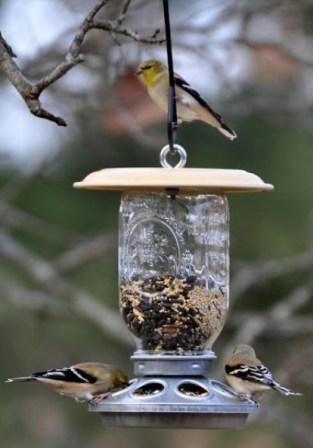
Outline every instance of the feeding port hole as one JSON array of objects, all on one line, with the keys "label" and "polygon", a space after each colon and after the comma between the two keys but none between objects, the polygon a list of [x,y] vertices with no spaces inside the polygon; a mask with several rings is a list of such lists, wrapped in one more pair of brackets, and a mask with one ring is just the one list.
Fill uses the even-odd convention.
[{"label": "feeding port hole", "polygon": [[207,397],[209,394],[208,390],[206,389],[202,386],[196,383],[188,382],[182,382],[178,387],[178,391],[182,394],[186,396],[202,398],[203,397]]},{"label": "feeding port hole", "polygon": [[149,396],[159,394],[164,390],[164,385],[158,382],[149,382],[136,389],[133,393],[133,395],[138,396]]}]

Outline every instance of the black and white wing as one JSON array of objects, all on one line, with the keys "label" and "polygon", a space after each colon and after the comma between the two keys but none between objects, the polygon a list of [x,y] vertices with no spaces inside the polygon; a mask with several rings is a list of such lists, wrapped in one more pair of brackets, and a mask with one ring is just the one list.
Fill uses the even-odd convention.
[{"label": "black and white wing", "polygon": [[31,375],[34,379],[47,379],[65,382],[80,383],[94,384],[97,380],[97,378],[81,369],[76,367],[69,367],[66,368],[51,369],[47,371],[40,372],[36,372]]},{"label": "black and white wing", "polygon": [[263,365],[251,366],[244,364],[240,364],[233,366],[225,365],[225,370],[226,374],[251,382],[270,387],[275,390],[286,396],[291,395],[296,395],[301,396],[302,394],[291,390],[281,385],[274,379],[272,374],[268,368]]},{"label": "black and white wing", "polygon": [[272,373],[263,365],[251,366],[244,364],[239,364],[232,366],[226,364],[225,369],[226,374],[234,376],[243,380],[249,381],[272,387],[275,382]]}]

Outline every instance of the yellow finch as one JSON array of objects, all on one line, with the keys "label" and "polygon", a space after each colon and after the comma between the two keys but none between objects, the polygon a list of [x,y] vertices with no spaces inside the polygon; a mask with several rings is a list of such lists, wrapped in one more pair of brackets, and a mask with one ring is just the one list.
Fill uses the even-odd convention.
[{"label": "yellow finch", "polygon": [[247,345],[238,345],[234,350],[232,356],[225,361],[225,376],[227,381],[235,391],[241,399],[257,399],[261,396],[263,392],[273,389],[284,395],[303,395],[283,387],[275,381],[272,374],[267,367],[265,367],[257,357],[253,348]]},{"label": "yellow finch", "polygon": [[77,401],[96,401],[105,398],[111,391],[128,386],[128,378],[121,370],[114,366],[97,362],[86,362],[77,364],[70,367],[60,368],[34,373],[28,376],[22,377],[10,378],[5,381],[8,383],[18,381],[24,382],[33,381],[37,381],[46,385],[57,393],[73,398]]},{"label": "yellow finch", "polygon": [[[176,74],[174,75],[177,111],[178,122],[199,120],[207,123],[216,128],[225,136],[233,141],[237,136],[234,130],[225,124],[221,116],[211,108],[198,92],[191,87],[183,78]],[[147,60],[140,64],[136,73],[144,83],[151,98],[163,111],[167,112],[168,108],[168,99],[169,77],[167,67],[161,62],[157,60]]]}]

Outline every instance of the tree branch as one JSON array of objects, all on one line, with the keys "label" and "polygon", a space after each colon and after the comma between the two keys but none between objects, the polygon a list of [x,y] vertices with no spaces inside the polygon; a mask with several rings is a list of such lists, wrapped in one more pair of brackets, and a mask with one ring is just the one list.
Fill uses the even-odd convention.
[{"label": "tree branch", "polygon": [[111,234],[105,234],[107,235],[102,235],[91,238],[91,239],[80,242],[65,252],[60,256],[53,262],[53,266],[60,275],[60,273],[63,275],[76,269],[80,266],[89,261],[105,256],[105,254],[115,247],[116,247],[116,241],[115,235]]},{"label": "tree branch", "polygon": [[161,44],[166,40],[163,38],[159,38],[157,37],[159,30],[156,30],[151,37],[144,37],[140,35],[135,31],[127,27],[123,27],[119,26],[118,21],[98,21],[94,22],[92,28],[110,32],[128,37],[135,41],[143,43],[152,44]]},{"label": "tree branch", "polygon": [[27,309],[33,312],[59,318],[63,316],[69,317],[71,311],[60,301],[53,298],[41,291],[35,290],[31,290],[21,287],[16,284],[9,283],[5,281],[0,276],[0,281],[1,295],[3,299],[17,307]]},{"label": "tree branch", "polygon": [[310,250],[278,260],[271,260],[263,262],[247,263],[242,264],[237,270],[231,281],[232,300],[232,304],[251,288],[267,282],[275,278],[292,273],[305,271],[312,268],[313,262],[313,248],[308,249]]},{"label": "tree branch", "polygon": [[[302,335],[309,335],[313,333],[313,317],[309,315],[303,316],[291,316],[287,319],[280,319],[275,321],[274,325],[272,321],[269,321],[265,331],[262,334],[262,338],[281,338],[294,337]],[[256,320],[263,322],[265,318],[263,314],[249,311],[238,311],[232,314],[231,318],[227,324],[229,328],[236,330],[244,326],[248,322]]]},{"label": "tree branch", "polygon": [[10,229],[21,228],[26,232],[32,233],[42,237],[56,240],[65,243],[76,243],[83,240],[83,236],[73,231],[67,230],[59,226],[24,211],[4,201],[2,201],[0,196],[0,205],[1,227]]},{"label": "tree branch", "polygon": [[128,11],[128,9],[132,0],[124,0],[123,6],[122,7],[121,12],[117,20],[118,25],[121,25],[125,19]]},{"label": "tree branch", "polygon": [[17,57],[12,48],[5,40],[3,37],[1,31],[0,33],[0,40],[1,44],[5,47],[5,49],[10,57],[15,58]]},{"label": "tree branch", "polygon": [[60,126],[66,126],[64,119],[53,114],[42,107],[40,101],[40,96],[43,91],[52,84],[61,78],[74,67],[85,60],[81,52],[84,41],[88,32],[93,29],[100,29],[115,34],[120,34],[132,39],[137,42],[152,44],[159,44],[165,41],[165,38],[157,38],[158,32],[156,32],[150,37],[146,37],[140,36],[137,32],[122,26],[127,14],[131,0],[125,0],[120,14],[115,21],[94,21],[95,17],[101,9],[103,9],[110,0],[101,0],[96,3],[86,16],[75,35],[66,53],[62,62],[58,64],[45,76],[41,78],[38,82],[33,84],[26,79],[18,65],[13,59],[15,55],[12,49],[0,33],[0,68],[11,83],[19,93],[25,102],[31,113],[36,116],[54,122]]},{"label": "tree branch", "polygon": [[103,331],[122,343],[130,345],[131,340],[119,314],[103,303],[99,303],[90,293],[74,286],[59,275],[56,269],[49,263],[43,259],[34,255],[18,242],[5,232],[0,232],[0,254],[20,268],[30,276],[33,281],[50,293],[54,292],[66,298],[66,304],[70,307],[72,311],[96,325]]},{"label": "tree branch", "polygon": [[226,345],[223,351],[222,359],[230,352],[232,347],[239,343],[252,344],[260,335],[270,333],[274,328],[274,332],[281,324],[288,325],[289,321],[297,310],[307,304],[311,298],[313,293],[313,282],[309,281],[306,285],[303,285],[296,288],[288,295],[278,302],[273,304],[270,308],[263,313],[256,313],[250,315],[249,319],[239,320],[237,328],[229,344]]},{"label": "tree branch", "polygon": [[32,114],[38,117],[47,119],[56,123],[61,126],[66,126],[65,121],[60,117],[53,115],[42,107],[39,98],[40,93],[36,94],[32,89],[34,88],[31,83],[26,80],[18,66],[13,59],[11,48],[1,35],[0,44],[0,67],[6,76],[7,78],[20,94]]},{"label": "tree branch", "polygon": [[34,94],[40,95],[41,92],[57,80],[64,76],[67,72],[80,63],[84,61],[84,57],[80,54],[83,43],[85,39],[86,35],[90,30],[92,28],[93,20],[96,14],[107,4],[109,0],[103,0],[98,2],[90,11],[85,18],[82,23],[75,35],[64,58],[64,61],[56,66],[48,75],[44,77],[33,86],[33,90]]},{"label": "tree branch", "polygon": [[292,291],[289,295],[277,303],[274,303],[272,307],[261,316],[256,315],[255,318],[251,317],[245,324],[239,327],[234,339],[236,343],[243,341],[248,344],[252,344],[254,340],[268,328],[275,327],[278,322],[285,321],[291,317],[294,312],[306,304],[312,296],[312,292],[313,286],[311,281],[309,284],[301,286]]}]

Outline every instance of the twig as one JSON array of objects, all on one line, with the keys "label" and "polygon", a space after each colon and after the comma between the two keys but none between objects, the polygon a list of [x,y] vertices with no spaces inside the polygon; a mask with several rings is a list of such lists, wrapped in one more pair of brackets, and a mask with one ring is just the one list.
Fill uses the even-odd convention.
[{"label": "twig", "polygon": [[150,37],[144,37],[140,35],[135,31],[127,27],[122,27],[118,25],[116,21],[94,21],[92,28],[99,29],[113,33],[126,36],[137,42],[149,44],[159,44],[164,43],[165,39],[163,37],[159,38],[155,37],[155,33]]},{"label": "twig", "polygon": [[3,45],[5,48],[7,52],[10,57],[15,58],[17,57],[12,48],[5,40],[3,37],[1,31],[0,33],[0,41]]},{"label": "twig", "polygon": [[118,25],[121,25],[125,19],[128,11],[128,9],[132,0],[124,0],[123,6],[122,7],[121,12],[117,20]]},{"label": "twig", "polygon": [[34,92],[39,95],[45,89],[57,80],[63,76],[71,69],[78,64],[84,61],[84,59],[81,53],[81,49],[86,35],[90,30],[92,28],[93,20],[96,14],[107,4],[109,0],[103,0],[98,2],[90,11],[85,18],[82,23],[75,35],[64,58],[65,60],[61,63],[56,66],[48,75],[44,77],[38,82],[33,87]]}]

